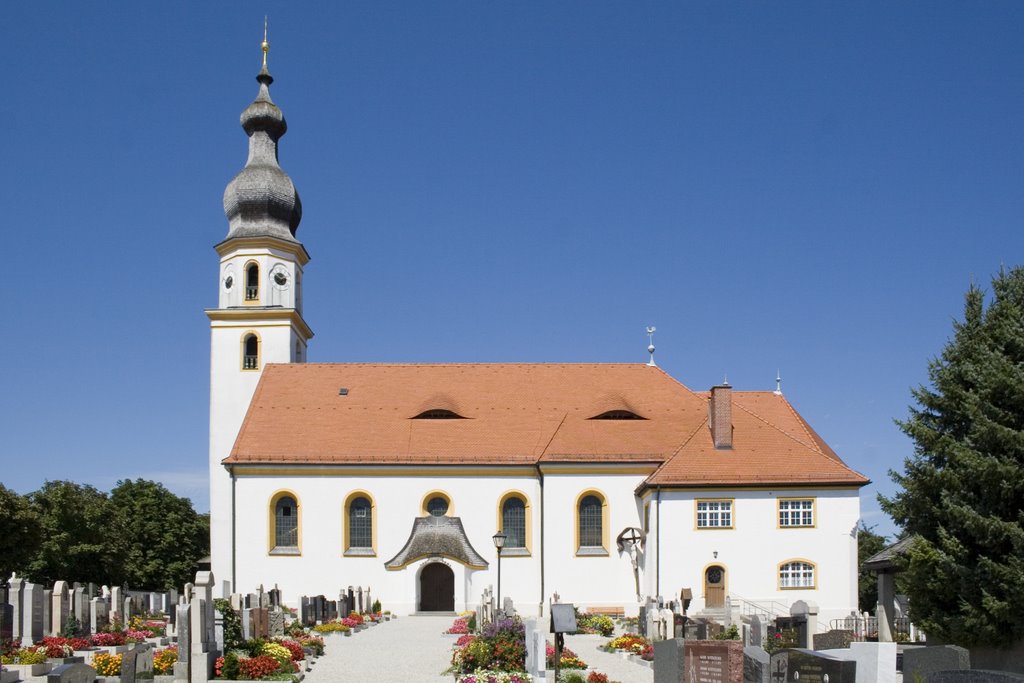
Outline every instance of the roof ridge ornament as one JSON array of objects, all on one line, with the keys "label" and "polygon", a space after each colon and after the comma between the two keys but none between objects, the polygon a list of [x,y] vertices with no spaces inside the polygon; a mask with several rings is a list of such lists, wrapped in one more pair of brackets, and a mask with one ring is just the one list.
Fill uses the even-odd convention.
[{"label": "roof ridge ornament", "polygon": [[654,358],[655,347],[653,343],[653,336],[656,331],[656,327],[652,326],[646,326],[646,332],[649,337],[649,344],[647,348],[648,352],[650,355],[650,359],[647,365],[653,367],[657,367]]},{"label": "roof ridge ornament", "polygon": [[775,380],[776,382],[776,388],[774,392],[772,392],[776,395],[782,395],[781,384],[781,375],[779,370],[777,370],[777,375]]}]

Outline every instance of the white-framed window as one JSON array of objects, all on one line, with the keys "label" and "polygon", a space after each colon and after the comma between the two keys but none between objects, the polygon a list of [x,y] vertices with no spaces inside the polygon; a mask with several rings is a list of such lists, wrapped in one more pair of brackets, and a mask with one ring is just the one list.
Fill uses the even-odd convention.
[{"label": "white-framed window", "polygon": [[779,566],[779,586],[782,589],[801,588],[815,588],[815,565],[805,561],[790,561]]},{"label": "white-framed window", "polygon": [[815,525],[814,514],[814,499],[780,499],[778,509],[780,527],[810,527]]},{"label": "white-framed window", "polygon": [[732,528],[733,524],[733,500],[697,500],[696,505],[696,528],[703,529]]}]

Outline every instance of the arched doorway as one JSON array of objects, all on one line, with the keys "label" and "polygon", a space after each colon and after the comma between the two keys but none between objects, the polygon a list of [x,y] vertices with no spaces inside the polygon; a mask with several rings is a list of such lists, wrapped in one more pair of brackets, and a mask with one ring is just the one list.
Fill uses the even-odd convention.
[{"label": "arched doorway", "polygon": [[704,580],[705,608],[719,608],[724,607],[725,601],[725,569],[721,566],[717,565],[713,565],[706,568]]},{"label": "arched doorway", "polygon": [[420,574],[420,590],[419,611],[441,611],[450,612],[454,611],[454,573],[448,565],[438,562],[434,562],[424,566]]}]

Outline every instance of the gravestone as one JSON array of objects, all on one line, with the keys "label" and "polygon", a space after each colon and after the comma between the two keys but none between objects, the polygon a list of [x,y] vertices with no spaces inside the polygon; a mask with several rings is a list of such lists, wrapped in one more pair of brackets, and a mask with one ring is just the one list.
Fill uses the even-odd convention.
[{"label": "gravestone", "polygon": [[658,610],[657,608],[646,609],[646,622],[644,630],[647,634],[646,637],[653,642],[664,639],[660,632]]},{"label": "gravestone", "polygon": [[502,608],[505,615],[511,617],[515,612],[514,608],[514,604],[512,598],[506,596],[503,600],[503,604]]},{"label": "gravestone", "polygon": [[4,602],[0,602],[0,641],[13,640],[13,606]]},{"label": "gravestone", "polygon": [[90,628],[92,633],[98,633],[109,625],[108,608],[106,601],[99,597],[94,597],[90,602],[90,613],[91,617]]},{"label": "gravestone", "polygon": [[252,629],[253,637],[264,640],[269,639],[269,630],[268,615],[269,609],[260,607],[250,610],[250,616],[252,620]]},{"label": "gravestone", "polygon": [[273,637],[284,636],[286,625],[285,613],[277,609],[273,609],[268,612],[268,628],[270,636]]},{"label": "gravestone", "polygon": [[84,630],[88,629],[89,621],[85,591],[81,586],[74,588],[71,592],[72,611],[80,629]]},{"label": "gravestone", "polygon": [[698,641],[686,643],[685,660],[685,681],[707,681],[711,683],[742,683],[744,666],[743,646],[740,641]]},{"label": "gravestone", "polygon": [[121,623],[126,625],[127,621],[122,614],[124,597],[121,587],[115,586],[110,589],[111,620],[117,620],[123,622]]},{"label": "gravestone", "polygon": [[764,624],[760,615],[754,614],[750,619],[748,634],[748,645],[754,647],[763,647],[764,629]]},{"label": "gravestone", "polygon": [[821,654],[832,656],[856,662],[856,677],[857,683],[896,683],[896,664],[897,644],[892,642],[853,642],[848,649],[842,649],[822,650]]},{"label": "gravestone", "polygon": [[802,618],[804,621],[800,640],[798,640],[799,647],[809,649],[813,647],[812,636],[814,630],[813,625],[817,623],[817,616],[819,612],[818,605],[812,601],[797,600],[791,606],[789,615],[793,618]]},{"label": "gravestone", "polygon": [[812,639],[815,650],[825,650],[844,649],[849,647],[851,643],[855,641],[855,633],[851,630],[844,630],[834,629],[823,633],[817,634],[813,634]]},{"label": "gravestone", "polygon": [[54,585],[51,596],[51,635],[58,636],[63,632],[70,609],[70,598],[68,585],[66,581],[58,580]]},{"label": "gravestone", "polygon": [[120,675],[120,683],[136,683],[136,680],[152,679],[153,661],[153,652],[148,644],[138,644],[129,651],[123,654]]},{"label": "gravestone", "polygon": [[366,602],[367,610],[372,610],[373,604],[369,585],[365,590],[365,598]]},{"label": "gravestone", "polygon": [[1021,683],[1024,679],[1024,674],[984,670],[953,670],[951,671],[942,671],[930,674],[925,679],[925,683]]},{"label": "gravestone", "polygon": [[43,592],[43,610],[42,619],[44,638],[50,631],[52,620],[51,612],[52,604],[52,590],[46,588]]},{"label": "gravestone", "polygon": [[827,654],[801,648],[789,650],[787,681],[803,683],[824,683],[827,675],[827,683],[857,683],[856,674],[857,664],[853,661],[843,659]]},{"label": "gravestone", "polygon": [[788,680],[788,665],[789,655],[791,651],[787,649],[776,652],[770,655],[769,671],[771,683],[783,683]]},{"label": "gravestone", "polygon": [[25,580],[18,578],[16,574],[10,573],[10,590],[7,594],[7,599],[10,600],[11,612],[11,638],[14,642],[18,642],[22,641],[22,626],[25,622]]},{"label": "gravestone", "polygon": [[795,635],[795,641],[798,647],[807,642],[809,629],[806,616],[791,616],[789,617],[777,617],[775,620],[775,631],[792,631]]},{"label": "gravestone", "polygon": [[205,601],[205,615],[206,633],[204,637],[204,643],[215,643],[215,610],[213,596],[213,591],[215,583],[212,572],[206,571],[201,571],[196,574],[194,591]]},{"label": "gravestone", "polygon": [[526,671],[532,678],[537,679],[545,669],[546,661],[546,648],[545,641],[542,636],[539,649],[536,636],[539,632],[537,618],[528,618],[524,624],[524,630],[526,649],[526,654],[525,665]]},{"label": "gravestone", "polygon": [[252,627],[251,610],[248,608],[243,608],[240,614],[242,630],[242,636],[244,640],[249,640],[254,638]]},{"label": "gravestone", "polygon": [[915,681],[917,676],[926,679],[929,674],[941,671],[970,669],[970,654],[968,650],[962,647],[953,645],[944,645],[916,648],[904,648],[902,665],[904,681]]},{"label": "gravestone", "polygon": [[770,674],[770,657],[766,651],[759,646],[746,646],[744,652],[743,679],[744,683],[770,683],[771,679]]},{"label": "gravestone", "polygon": [[46,676],[46,683],[93,683],[96,677],[96,670],[89,666],[83,663],[72,663],[58,666],[51,670]]},{"label": "gravestone", "polygon": [[22,646],[27,647],[42,639],[44,635],[43,612],[43,605],[44,593],[43,586],[37,584],[25,583],[23,596],[24,602],[22,632]]},{"label": "gravestone", "polygon": [[639,608],[638,622],[637,626],[639,635],[643,637],[648,637],[647,624],[647,609],[646,605],[641,605]]},{"label": "gravestone", "polygon": [[12,634],[11,638],[16,642],[21,642],[24,617],[24,588],[25,580],[12,573],[9,583],[10,588],[8,601],[12,607]]},{"label": "gravestone", "polygon": [[133,615],[133,602],[131,597],[127,596],[123,598],[121,616],[124,624],[127,624]]},{"label": "gravestone", "polygon": [[178,659],[174,666],[174,675],[176,679],[190,681],[191,651],[191,607],[187,604],[180,604],[175,607],[177,626],[176,630],[178,654]]},{"label": "gravestone", "polygon": [[654,653],[653,667],[654,677],[654,683],[680,683],[685,680],[685,656],[687,647],[692,644],[678,638],[658,641],[653,643]]}]

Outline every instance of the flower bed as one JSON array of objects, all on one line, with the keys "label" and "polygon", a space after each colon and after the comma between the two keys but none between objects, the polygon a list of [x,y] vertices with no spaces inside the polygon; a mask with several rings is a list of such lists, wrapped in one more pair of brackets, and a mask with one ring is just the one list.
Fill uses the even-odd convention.
[{"label": "flower bed", "polygon": [[155,653],[153,659],[153,671],[154,675],[173,675],[173,665],[178,661],[178,651],[177,647],[168,647]]},{"label": "flower bed", "polygon": [[119,676],[121,672],[121,667],[123,656],[119,654],[113,655],[106,653],[98,653],[93,659],[92,665],[99,676],[108,677]]},{"label": "flower bed", "polygon": [[[478,676],[499,673],[519,675],[519,680],[529,680],[524,678],[526,649],[525,644],[525,631],[521,620],[516,618],[498,620],[486,625],[479,636],[462,634],[455,646],[449,671],[464,680],[469,676],[476,677],[469,679],[473,683],[483,683],[489,679]],[[501,683],[514,680],[511,678],[501,678]]]},{"label": "flower bed", "polygon": [[486,670],[478,670],[473,672],[456,678],[460,683],[532,683],[533,679],[529,674],[522,672],[490,671]]},{"label": "flower bed", "polygon": [[582,612],[577,614],[577,632],[584,634],[597,634],[606,637],[610,637],[614,631],[614,623],[611,617],[605,615]]},{"label": "flower bed", "polygon": [[[570,669],[581,670],[587,668],[587,664],[573,651],[567,647],[562,647],[561,656],[559,663],[559,669]],[[546,666],[549,670],[554,668],[555,652],[555,647],[550,644],[546,644]]]}]

